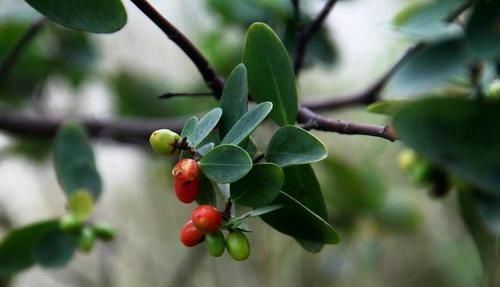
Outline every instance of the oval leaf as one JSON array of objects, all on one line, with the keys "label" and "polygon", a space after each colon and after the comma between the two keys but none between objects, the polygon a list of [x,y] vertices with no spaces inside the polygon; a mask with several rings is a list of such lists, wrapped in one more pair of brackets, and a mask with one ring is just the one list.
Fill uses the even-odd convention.
[{"label": "oval leaf", "polygon": [[427,158],[442,165],[450,171],[479,187],[500,196],[500,134],[497,129],[500,124],[500,102],[477,101],[458,98],[433,98],[416,102],[402,109],[392,120],[397,133],[404,142]]},{"label": "oval leaf", "polygon": [[209,205],[215,206],[217,202],[216,201],[216,197],[215,193],[214,188],[211,181],[202,173],[200,175],[200,193],[199,191],[196,197],[196,202],[200,205],[206,204]]},{"label": "oval leaf", "polygon": [[300,128],[292,126],[285,126],[278,130],[273,136],[268,146],[266,154],[266,160],[281,166],[298,165],[316,162],[326,158],[327,154],[326,148],[320,140],[306,131]]},{"label": "oval leaf", "polygon": [[282,187],[284,180],[284,174],[282,169],[277,165],[270,163],[262,163],[254,165],[249,173],[239,180],[231,184],[231,199],[238,204],[248,206],[253,208],[257,208],[268,205],[276,199]]},{"label": "oval leaf", "polygon": [[192,134],[195,128],[198,123],[198,118],[194,116],[190,118],[184,123],[184,125],[180,135],[181,137],[182,138],[187,137],[188,142],[191,144],[191,140]]},{"label": "oval leaf", "polygon": [[58,0],[26,0],[26,2],[40,13],[44,15],[51,20],[64,26],[75,29],[95,33],[112,33],[122,28],[127,23],[127,14],[120,0],[66,0],[62,1]]},{"label": "oval leaf", "polygon": [[38,239],[33,248],[32,253],[35,262],[45,267],[61,267],[66,265],[73,257],[77,243],[76,237],[70,234],[65,233],[58,229],[54,229],[47,232]]},{"label": "oval leaf", "polygon": [[32,255],[32,251],[38,239],[49,231],[59,229],[59,219],[55,219],[36,223],[11,230],[3,239],[0,244],[0,276],[9,276],[26,269],[32,266],[35,262]]},{"label": "oval leaf", "polygon": [[191,134],[190,140],[193,147],[197,147],[210,133],[214,129],[222,115],[222,110],[219,108],[214,108],[209,112],[202,117],[197,124]]},{"label": "oval leaf", "polygon": [[234,125],[224,138],[220,144],[239,144],[253,132],[257,127],[267,116],[271,111],[273,106],[271,102],[264,102],[259,104],[252,110],[244,114]]},{"label": "oval leaf", "polygon": [[213,149],[205,156],[199,162],[200,167],[204,174],[210,179],[218,183],[230,183],[238,180],[247,174],[250,170],[252,166],[252,160],[246,151],[239,147],[234,145],[220,145]]},{"label": "oval leaf", "polygon": [[235,67],[225,82],[222,96],[220,100],[220,107],[223,112],[220,124],[220,130],[221,136],[225,136],[237,121],[244,115],[247,110],[248,98],[247,70],[243,63]]},{"label": "oval leaf", "polygon": [[61,127],[55,139],[54,146],[54,163],[57,177],[62,188],[67,196],[82,189],[88,190],[96,200],[100,196],[102,189],[101,179],[96,167],[92,148],[87,138],[84,130],[77,123],[67,123]]},{"label": "oval leaf", "polygon": [[248,70],[248,81],[251,97],[257,102],[269,101],[273,103],[274,108],[271,113],[271,118],[278,124],[282,126],[295,123],[297,115],[298,105],[295,77],[291,61],[285,48],[277,35],[265,23],[253,23],[247,31],[244,53],[244,62]]}]

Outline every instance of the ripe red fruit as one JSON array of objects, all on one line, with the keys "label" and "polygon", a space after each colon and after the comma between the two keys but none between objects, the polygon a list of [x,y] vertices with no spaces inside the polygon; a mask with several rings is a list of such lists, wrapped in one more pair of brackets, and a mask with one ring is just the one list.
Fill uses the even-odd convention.
[{"label": "ripe red fruit", "polygon": [[180,240],[185,246],[190,247],[194,246],[203,241],[204,235],[205,234],[198,229],[197,229],[193,223],[190,219],[183,227],[181,230],[180,235]]},{"label": "ripe red fruit", "polygon": [[177,196],[180,201],[184,203],[190,203],[194,201],[198,193],[200,184],[199,181],[199,172],[200,172],[198,164],[195,160],[191,159],[181,159],[175,166],[172,172],[174,179],[174,189]]},{"label": "ripe red fruit", "polygon": [[192,213],[192,219],[193,223],[197,228],[203,232],[208,233],[213,233],[219,230],[222,220],[222,215],[215,207],[208,205],[199,205]]}]

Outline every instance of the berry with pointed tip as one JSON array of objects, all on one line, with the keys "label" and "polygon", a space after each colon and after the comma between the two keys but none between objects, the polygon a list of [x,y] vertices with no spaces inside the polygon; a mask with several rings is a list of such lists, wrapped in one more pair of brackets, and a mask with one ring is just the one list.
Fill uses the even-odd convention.
[{"label": "berry with pointed tip", "polygon": [[198,193],[200,184],[199,180],[199,176],[200,170],[198,164],[195,160],[191,159],[181,159],[175,166],[171,174],[174,176],[174,189],[177,197],[181,202],[186,203],[190,203],[194,201]]},{"label": "berry with pointed tip", "polygon": [[213,233],[218,231],[220,226],[222,222],[222,215],[215,207],[208,205],[199,205],[192,213],[192,220],[194,225],[201,231],[207,233]]},{"label": "berry with pointed tip", "polygon": [[181,230],[180,235],[180,240],[185,246],[190,247],[194,246],[200,243],[204,238],[204,233],[197,229],[193,223],[190,219],[183,227]]},{"label": "berry with pointed tip", "polygon": [[153,132],[149,138],[150,144],[153,149],[156,152],[160,154],[169,155],[175,154],[178,150],[177,146],[181,141],[181,137],[176,133],[170,130],[166,129],[161,129]]},{"label": "berry with pointed tip", "polygon": [[226,242],[226,248],[229,254],[233,259],[237,261],[241,261],[245,260],[249,257],[250,253],[250,245],[248,240],[246,236],[243,232],[239,231],[232,231],[227,235]]}]

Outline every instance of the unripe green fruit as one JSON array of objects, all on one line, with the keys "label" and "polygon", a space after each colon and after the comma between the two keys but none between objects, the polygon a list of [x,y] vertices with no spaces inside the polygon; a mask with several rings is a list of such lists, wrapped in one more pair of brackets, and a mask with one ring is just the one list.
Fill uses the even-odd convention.
[{"label": "unripe green fruit", "polygon": [[107,223],[101,222],[94,224],[92,228],[97,238],[98,238],[104,241],[109,241],[113,239],[116,233],[116,231],[114,227]]},{"label": "unripe green fruit", "polygon": [[91,251],[95,243],[95,241],[96,237],[93,229],[89,227],[84,227],[81,231],[80,235],[78,239],[78,244],[79,250],[85,253],[87,253]]},{"label": "unripe green fruit", "polygon": [[178,151],[176,145],[181,142],[181,137],[176,133],[170,130],[166,129],[161,129],[153,132],[149,139],[151,147],[158,153],[166,155],[171,155]]},{"label": "unripe green fruit", "polygon": [[62,217],[59,222],[59,226],[62,231],[67,232],[74,232],[78,230],[83,226],[83,222],[81,221],[75,216],[71,214],[67,214]]},{"label": "unripe green fruit", "polygon": [[415,165],[419,159],[418,155],[412,150],[408,149],[401,151],[398,157],[399,163],[400,168],[404,171],[409,172]]},{"label": "unripe green fruit", "polygon": [[235,260],[238,261],[246,260],[250,254],[250,245],[248,240],[244,233],[240,231],[233,231],[228,234],[226,241],[226,247],[230,256]]},{"label": "unripe green fruit", "polygon": [[210,256],[219,257],[223,254],[225,247],[226,243],[224,238],[224,234],[220,231],[210,234],[206,234],[205,237],[205,243],[208,253]]}]

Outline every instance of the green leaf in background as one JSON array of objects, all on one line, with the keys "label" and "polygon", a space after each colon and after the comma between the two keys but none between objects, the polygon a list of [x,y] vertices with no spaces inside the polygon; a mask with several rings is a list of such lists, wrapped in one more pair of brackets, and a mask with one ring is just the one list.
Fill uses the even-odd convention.
[{"label": "green leaf in background", "polygon": [[277,165],[270,163],[260,163],[254,165],[249,173],[239,180],[231,184],[231,198],[235,203],[255,208],[265,206],[273,202],[278,196],[284,181],[284,174],[282,169]]},{"label": "green leaf in background", "polygon": [[215,147],[215,144],[213,143],[207,143],[197,149],[197,151],[200,155],[205,156],[209,151]]},{"label": "green leaf in background", "polygon": [[460,27],[456,24],[451,24],[446,22],[445,19],[449,14],[463,4],[464,0],[437,0],[429,2],[420,2],[412,4],[397,14],[393,21],[394,26],[401,32],[420,40],[441,40],[448,37],[460,35],[462,32]]},{"label": "green leaf in background", "polygon": [[298,106],[297,93],[294,73],[291,61],[285,48],[276,34],[265,23],[256,23],[251,25],[247,32],[243,58],[248,71],[249,90],[253,99],[258,102],[271,101],[273,104],[273,109],[271,113],[271,117],[277,124],[282,126],[295,123],[297,114]]},{"label": "green leaf in background", "polygon": [[367,107],[367,111],[373,113],[391,116],[395,115],[398,112],[407,105],[414,101],[407,99],[391,99],[389,100],[382,100],[371,104]]},{"label": "green leaf in background", "polygon": [[75,192],[70,195],[68,204],[68,208],[71,214],[78,220],[82,222],[86,220],[91,214],[94,208],[94,199],[92,195],[87,190],[83,189]]},{"label": "green leaf in background", "polygon": [[469,60],[464,43],[461,39],[453,39],[437,43],[430,44],[414,55],[405,62],[390,81],[388,87],[388,93],[392,95],[401,96],[405,96],[418,94],[430,89],[438,88],[444,85],[453,77],[459,75]]},{"label": "green leaf in background", "polygon": [[327,154],[326,148],[320,140],[308,132],[300,128],[292,126],[286,126],[279,129],[273,136],[267,148],[266,155],[266,160],[281,166],[298,165],[316,162],[326,158]]},{"label": "green leaf in background", "polygon": [[88,190],[97,201],[102,191],[102,186],[101,179],[96,167],[92,148],[82,127],[75,123],[65,123],[59,130],[54,142],[54,163],[57,177],[62,188],[66,194],[68,196],[82,189]]},{"label": "green leaf in background", "polygon": [[195,128],[198,123],[198,118],[194,116],[192,117],[191,117],[185,122],[182,130],[180,135],[181,137],[182,138],[187,137],[188,142],[191,143],[191,141],[190,139]]},{"label": "green leaf in background", "polygon": [[67,0],[63,1],[53,0],[25,0],[29,5],[48,18],[53,21],[64,26],[75,29],[95,33],[111,33],[119,30],[127,23],[127,14],[120,0]]},{"label": "green leaf in background", "polygon": [[253,109],[244,114],[233,126],[226,135],[221,142],[221,144],[238,144],[248,137],[267,116],[271,111],[273,106],[271,102],[262,102]]},{"label": "green leaf in background", "polygon": [[[269,214],[261,217],[268,224],[279,231],[295,238],[307,251],[314,252],[321,250],[318,244],[331,244],[339,242],[338,236],[334,229],[326,221],[328,217],[326,208],[322,193],[314,171],[310,165],[302,165],[298,166],[291,166],[284,168],[285,176],[285,180],[281,194],[272,204],[284,203],[286,207]],[[294,221],[294,225],[289,223]]]},{"label": "green leaf in background", "polygon": [[466,26],[466,31],[465,40],[468,51],[474,57],[480,59],[494,59],[500,57],[500,28],[498,27],[500,22],[500,1],[481,1],[475,5],[473,12]]},{"label": "green leaf in background", "polygon": [[211,132],[214,129],[222,115],[222,110],[219,108],[214,108],[209,112],[204,115],[199,121],[192,132],[190,137],[191,143],[193,147],[197,147]]},{"label": "green leaf in background", "polygon": [[66,265],[73,257],[77,243],[76,237],[70,234],[64,232],[58,229],[54,229],[49,231],[48,231],[39,238],[33,247],[32,254],[35,262],[45,267],[61,267]]},{"label": "green leaf in background", "polygon": [[216,201],[216,197],[213,185],[211,181],[202,173],[200,175],[200,189],[196,197],[196,202],[200,205],[206,204],[209,205],[215,206],[217,202]]},{"label": "green leaf in background", "polygon": [[247,72],[246,67],[242,64],[235,67],[225,82],[223,93],[220,102],[220,107],[223,111],[220,123],[220,132],[222,137],[224,137],[238,120],[244,115],[247,110],[248,100],[248,95]]},{"label": "green leaf in background", "polygon": [[[279,198],[274,202],[286,206],[268,214],[261,215],[261,218],[267,223],[280,232],[291,236],[299,240],[303,240],[321,244],[337,244],[340,240],[336,231],[322,218],[296,199],[284,192],[280,192]],[[305,241],[303,245],[307,245]]]},{"label": "green leaf in background", "polygon": [[488,231],[496,235],[500,235],[500,198],[494,196],[490,196],[479,191],[472,191],[473,195],[471,199],[476,207],[479,217],[483,226],[488,229]]},{"label": "green leaf in background", "polygon": [[0,244],[0,276],[9,276],[22,271],[32,266],[35,262],[32,255],[32,251],[39,238],[47,232],[53,230],[59,229],[59,219],[55,219],[53,220],[44,221],[11,230],[2,240]]},{"label": "green leaf in background", "polygon": [[404,108],[394,117],[393,122],[395,129],[401,140],[427,158],[441,165],[449,171],[479,187],[500,197],[500,134],[498,130],[500,123],[500,101],[477,101],[460,98],[428,98],[414,103]]},{"label": "green leaf in background", "polygon": [[247,174],[252,167],[252,161],[247,152],[241,148],[235,145],[220,145],[211,150],[211,151],[199,161],[199,165],[204,174],[210,179],[218,183],[231,183],[238,180]]},{"label": "green leaf in background", "polygon": [[270,205],[257,208],[250,211],[236,218],[236,220],[240,220],[253,217],[260,216],[273,212],[279,209],[284,207],[284,205],[280,204],[276,204],[274,205]]}]

